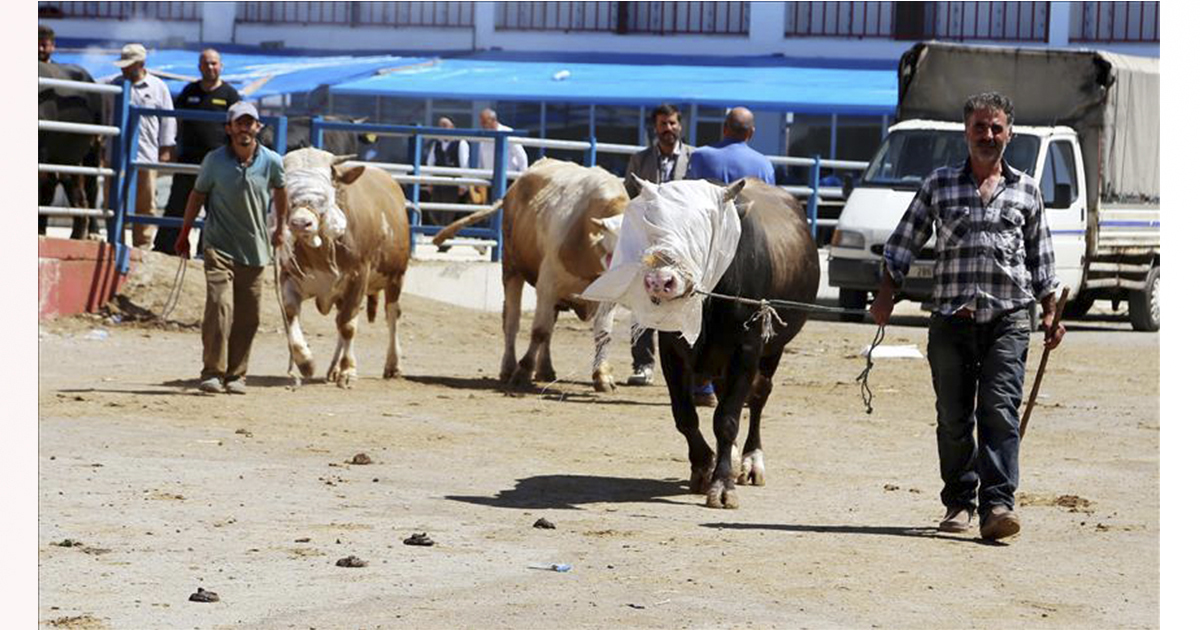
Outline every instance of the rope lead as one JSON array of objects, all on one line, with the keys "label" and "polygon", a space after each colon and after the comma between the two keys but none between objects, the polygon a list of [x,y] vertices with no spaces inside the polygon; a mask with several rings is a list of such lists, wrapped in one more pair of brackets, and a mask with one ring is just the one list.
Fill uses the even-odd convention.
[{"label": "rope lead", "polygon": [[885,333],[885,326],[879,325],[874,339],[868,350],[866,358],[866,366],[855,381],[860,383],[860,393],[868,415],[872,414],[873,410],[872,404],[873,396],[868,381],[870,372],[873,367],[873,363],[872,354],[874,350],[883,340]]}]

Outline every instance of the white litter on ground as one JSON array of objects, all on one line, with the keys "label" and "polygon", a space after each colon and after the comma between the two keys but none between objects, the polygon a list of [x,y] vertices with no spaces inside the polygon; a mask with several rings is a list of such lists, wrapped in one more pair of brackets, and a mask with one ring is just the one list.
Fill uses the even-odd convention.
[{"label": "white litter on ground", "polygon": [[[898,358],[905,359],[909,358],[918,359],[925,358],[915,345],[895,345],[891,346],[883,345],[879,345],[875,349],[871,354],[872,359]],[[865,358],[870,350],[870,345],[865,345],[858,355]]]}]

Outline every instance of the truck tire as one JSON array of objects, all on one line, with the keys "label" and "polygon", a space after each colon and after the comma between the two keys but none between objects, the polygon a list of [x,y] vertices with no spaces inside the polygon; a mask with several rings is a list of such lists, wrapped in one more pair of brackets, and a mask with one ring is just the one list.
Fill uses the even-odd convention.
[{"label": "truck tire", "polygon": [[1131,293],[1129,299],[1129,305],[1130,321],[1135,331],[1159,331],[1160,323],[1159,281],[1159,266],[1154,266],[1145,278],[1145,290]]},{"label": "truck tire", "polygon": [[[843,288],[839,289],[838,300],[839,308],[861,310],[866,308],[868,295],[866,291],[847,289]],[[847,322],[861,322],[866,320],[864,315],[842,313],[838,316],[840,321]]]},{"label": "truck tire", "polygon": [[1063,319],[1082,319],[1094,304],[1095,298],[1091,295],[1084,294],[1069,301],[1064,308]]}]

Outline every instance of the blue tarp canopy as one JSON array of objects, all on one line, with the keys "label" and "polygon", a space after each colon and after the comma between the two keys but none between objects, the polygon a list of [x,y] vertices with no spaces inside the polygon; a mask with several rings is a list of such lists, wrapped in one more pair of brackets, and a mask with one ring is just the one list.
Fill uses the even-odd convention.
[{"label": "blue tarp canopy", "polygon": [[[255,99],[289,93],[308,92],[321,86],[373,75],[378,71],[430,62],[428,59],[385,55],[371,56],[307,56],[222,53],[223,67],[222,78],[231,84],[245,97]],[[173,94],[178,94],[187,82],[199,79],[198,52],[187,50],[150,50],[147,59],[147,69],[167,76],[161,76]],[[56,53],[53,61],[81,65],[99,81],[104,81],[119,74],[119,69],[112,64],[120,55],[116,53],[89,52],[85,53]]]},{"label": "blue tarp canopy", "polygon": [[898,93],[895,70],[792,67],[756,67],[606,64],[442,59],[389,73],[340,82],[330,88],[334,95],[386,96],[472,100],[521,101],[639,106],[655,106],[661,102],[688,103],[719,107],[742,105],[755,109],[798,112],[878,115],[894,113]]},{"label": "blue tarp canopy", "polygon": [[[249,99],[310,91],[327,84],[333,94],[368,96],[568,103],[654,107],[663,102],[720,107],[743,105],[757,110],[870,115],[894,114],[897,97],[896,72],[890,69],[775,65],[778,59],[745,58],[744,65],[683,65],[674,57],[666,64],[629,63],[543,62],[484,59],[452,59],[387,55],[302,56],[223,52],[224,78]],[[149,50],[147,67],[162,77],[175,95],[187,81],[199,79],[197,50]],[[113,63],[119,56],[116,50],[91,49],[87,52],[61,52],[54,55],[57,62],[78,64],[100,81],[119,74]]]}]

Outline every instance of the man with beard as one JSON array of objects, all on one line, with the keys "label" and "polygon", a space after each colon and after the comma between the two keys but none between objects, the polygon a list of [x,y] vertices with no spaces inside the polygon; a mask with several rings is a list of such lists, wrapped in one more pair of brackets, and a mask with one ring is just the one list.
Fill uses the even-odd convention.
[{"label": "man with beard", "polygon": [[901,286],[915,255],[936,230],[934,310],[929,323],[928,356],[936,401],[938,454],[943,487],[940,498],[947,511],[938,527],[943,532],[966,533],[978,505],[981,537],[992,540],[1013,536],[1021,527],[1013,506],[1019,475],[1018,459],[1020,443],[1018,409],[1021,402],[1029,337],[1028,308],[1035,299],[1042,303],[1046,350],[1060,344],[1066,328],[1053,325],[1056,280],[1050,233],[1037,181],[1003,161],[1004,150],[1012,136],[1013,106],[1007,97],[991,92],[972,96],[963,104],[968,158],[964,165],[939,168],[926,178],[885,247],[881,282],[871,312],[876,324],[885,325],[891,316],[896,288]]},{"label": "man with beard", "polygon": [[[259,306],[263,271],[272,259],[272,246],[277,247],[282,243],[285,218],[288,206],[282,157],[257,142],[257,136],[262,127],[256,108],[248,102],[239,102],[228,108],[225,130],[230,139],[228,146],[216,149],[205,156],[187,204],[175,250],[181,257],[190,255],[189,232],[202,205],[206,208],[206,223],[201,243],[206,277],[206,303],[202,327],[203,365],[199,390],[208,393],[246,394],[245,380],[252,342],[259,324]],[[268,206],[272,200],[275,207],[275,225],[272,233],[268,226]]]},{"label": "man with beard", "polygon": [[[628,165],[625,178],[625,187],[631,199],[637,196],[639,191],[634,176],[646,181],[657,184],[683,179],[688,169],[688,162],[695,147],[683,143],[680,138],[682,129],[679,110],[673,104],[665,103],[653,109],[650,120],[653,124],[656,142],[631,156]],[[631,345],[633,372],[626,383],[636,386],[650,385],[653,380],[653,368],[655,360],[655,331],[646,329],[636,336]]]},{"label": "man with beard", "polygon": [[[235,88],[221,80],[222,63],[220,55],[216,50],[209,48],[200,53],[199,60],[200,80],[187,84],[173,102],[176,109],[224,112],[240,98]],[[226,140],[223,125],[219,122],[192,120],[181,120],[178,125],[177,159],[180,163],[199,164],[209,152],[224,145]],[[164,212],[166,217],[183,217],[187,199],[196,179],[194,175],[179,173],[173,176],[171,190]],[[179,230],[173,227],[161,227],[156,236],[153,249],[165,253],[172,253]]]}]

